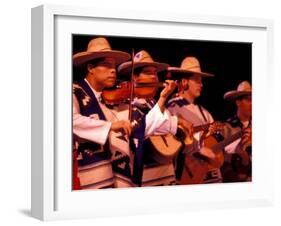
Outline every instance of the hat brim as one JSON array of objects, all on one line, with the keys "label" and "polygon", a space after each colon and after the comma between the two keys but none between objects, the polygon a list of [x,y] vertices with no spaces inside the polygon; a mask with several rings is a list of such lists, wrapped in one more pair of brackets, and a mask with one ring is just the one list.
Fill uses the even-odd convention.
[{"label": "hat brim", "polygon": [[250,95],[253,93],[250,91],[228,91],[230,92],[226,92],[224,95],[224,99],[227,100],[234,100],[240,97]]},{"label": "hat brim", "polygon": [[[164,63],[154,62],[135,62],[134,65],[134,69],[143,68],[141,67],[151,66],[156,68],[157,72],[157,73],[167,69],[169,65]],[[128,62],[126,62],[122,64],[118,67],[118,73],[121,74],[127,74],[131,73],[132,67],[132,61]]]},{"label": "hat brim", "polygon": [[108,51],[90,52],[82,52],[78,53],[73,56],[73,63],[75,66],[79,66],[84,64],[92,60],[102,58],[108,57],[113,58],[116,60],[116,64],[118,65],[129,60],[131,55],[125,52],[112,50],[113,51]]},{"label": "hat brim", "polygon": [[178,67],[168,67],[168,71],[172,73],[177,73],[179,75],[185,76],[183,75],[188,74],[198,74],[202,76],[203,77],[214,77],[214,75],[209,73],[203,72],[199,72],[190,70],[186,70]]}]

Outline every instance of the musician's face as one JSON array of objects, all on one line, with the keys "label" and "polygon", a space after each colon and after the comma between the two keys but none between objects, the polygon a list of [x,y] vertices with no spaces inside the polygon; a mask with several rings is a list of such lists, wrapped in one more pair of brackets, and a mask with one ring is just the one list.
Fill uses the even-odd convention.
[{"label": "musician's face", "polygon": [[236,101],[237,106],[239,111],[245,115],[247,117],[251,117],[252,113],[252,100],[251,95],[247,95],[249,96],[244,96],[244,97]]},{"label": "musician's face", "polygon": [[140,72],[136,77],[136,82],[139,83],[145,83],[145,82],[149,83],[154,82],[158,82],[158,80],[157,69],[155,67],[151,66],[145,66],[147,67],[143,67]]},{"label": "musician's face", "polygon": [[93,65],[91,64],[88,65],[88,71],[90,75],[94,81],[97,85],[97,86],[102,88],[107,88],[111,87],[115,84],[116,80],[116,63],[114,58],[104,58],[94,63],[96,64]]},{"label": "musician's face", "polygon": [[191,97],[192,96],[195,99],[201,95],[202,90],[203,86],[202,81],[202,76],[198,74],[192,74],[187,80],[186,78],[187,84],[187,91]]}]

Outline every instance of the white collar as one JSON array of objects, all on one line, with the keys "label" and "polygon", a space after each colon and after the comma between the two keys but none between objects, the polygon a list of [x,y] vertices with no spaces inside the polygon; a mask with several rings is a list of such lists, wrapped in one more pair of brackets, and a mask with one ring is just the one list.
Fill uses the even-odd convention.
[{"label": "white collar", "polygon": [[87,80],[86,78],[84,79],[91,89],[98,100],[100,100],[102,92],[99,92],[94,89]]}]

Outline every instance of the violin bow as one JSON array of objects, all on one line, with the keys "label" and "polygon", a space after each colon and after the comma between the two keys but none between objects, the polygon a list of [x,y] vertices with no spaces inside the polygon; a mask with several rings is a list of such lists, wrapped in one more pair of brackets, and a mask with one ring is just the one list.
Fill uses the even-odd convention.
[{"label": "violin bow", "polygon": [[131,122],[132,118],[132,103],[134,96],[134,49],[132,49],[132,64],[131,77],[130,81],[131,80],[130,92],[129,107],[129,119]]}]

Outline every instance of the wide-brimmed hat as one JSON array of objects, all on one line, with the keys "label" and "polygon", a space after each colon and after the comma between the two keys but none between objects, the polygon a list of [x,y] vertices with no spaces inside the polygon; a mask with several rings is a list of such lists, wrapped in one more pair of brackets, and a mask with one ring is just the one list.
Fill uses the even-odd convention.
[{"label": "wide-brimmed hat", "polygon": [[201,71],[201,67],[199,62],[197,58],[195,57],[186,57],[182,62],[180,67],[168,67],[168,71],[172,73],[182,74],[182,75],[186,74],[190,74],[190,73],[194,74],[198,74],[205,77],[213,77],[214,75],[209,73],[203,72]]},{"label": "wide-brimmed hat", "polygon": [[[135,55],[133,61],[134,59],[134,69],[141,68],[147,66],[152,66],[156,68],[157,72],[163,71],[163,70],[167,69],[169,65],[164,63],[155,62],[147,51],[143,50],[142,50]],[[132,61],[131,61],[121,64],[118,68],[118,73],[121,74],[127,74],[131,73],[132,67]]]},{"label": "wide-brimmed hat", "polygon": [[242,82],[238,85],[237,90],[235,90],[229,91],[224,94],[224,99],[227,100],[234,100],[242,96],[251,95],[252,91],[252,89],[250,83],[248,81],[244,81]]},{"label": "wide-brimmed hat", "polygon": [[129,60],[131,55],[125,52],[114,50],[112,50],[110,45],[108,41],[104,38],[102,37],[98,37],[100,38],[95,38],[91,40],[88,44],[87,50],[82,52],[77,53],[73,55],[73,63],[76,67],[77,66],[84,64],[91,60],[108,57],[114,58],[116,61],[117,65],[124,62]]}]

